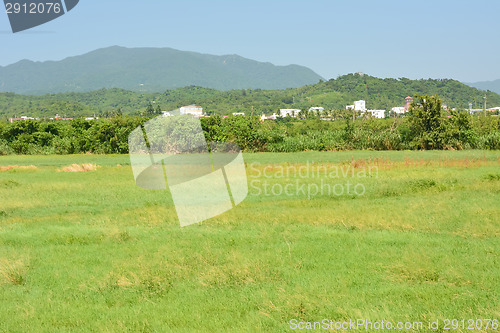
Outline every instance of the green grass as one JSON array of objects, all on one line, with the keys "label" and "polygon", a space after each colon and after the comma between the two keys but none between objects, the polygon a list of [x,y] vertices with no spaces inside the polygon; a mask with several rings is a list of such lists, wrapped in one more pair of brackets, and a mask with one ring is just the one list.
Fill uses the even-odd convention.
[{"label": "green grass", "polygon": [[[277,154],[245,154],[251,188],[248,198],[233,210],[199,224],[180,229],[169,191],[144,190],[135,185],[127,156],[0,156],[0,165],[36,165],[36,169],[13,169],[0,172],[0,332],[218,332],[248,331],[277,332],[290,330],[290,320],[319,321],[325,318],[336,321],[363,319],[374,321],[412,322],[451,319],[500,319],[500,152],[486,151],[426,152],[365,152],[352,152]],[[364,195],[352,194],[304,193],[265,195],[263,185],[276,189],[298,182],[307,187],[326,183],[345,187],[347,181],[365,187]],[[97,163],[97,172],[65,173],[56,170],[74,163]],[[354,170],[356,175],[337,178],[311,175],[311,170]],[[305,177],[292,171],[302,168],[310,171]],[[360,172],[371,167],[373,172],[362,178]],[[289,175],[279,173],[288,169]]]}]

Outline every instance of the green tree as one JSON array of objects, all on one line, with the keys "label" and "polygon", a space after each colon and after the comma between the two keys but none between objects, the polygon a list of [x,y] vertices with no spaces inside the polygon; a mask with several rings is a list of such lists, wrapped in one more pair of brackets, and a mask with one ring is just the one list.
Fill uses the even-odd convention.
[{"label": "green tree", "polygon": [[446,129],[446,135],[447,145],[457,149],[469,148],[474,145],[477,139],[477,134],[473,127],[473,116],[469,112],[465,111],[460,112],[452,110],[450,113],[450,117],[445,121]]},{"label": "green tree", "polygon": [[201,125],[204,132],[207,143],[216,142],[224,142],[227,140],[227,136],[224,133],[222,127],[222,117],[218,115],[212,115],[209,117],[201,118]]},{"label": "green tree", "polygon": [[441,149],[443,147],[444,113],[441,99],[436,96],[426,96],[415,95],[414,101],[411,106],[409,119],[412,138],[412,143],[415,148],[428,149]]},{"label": "green tree", "polygon": [[153,106],[150,101],[147,107],[145,113],[146,116],[153,116],[155,114],[155,110]]}]

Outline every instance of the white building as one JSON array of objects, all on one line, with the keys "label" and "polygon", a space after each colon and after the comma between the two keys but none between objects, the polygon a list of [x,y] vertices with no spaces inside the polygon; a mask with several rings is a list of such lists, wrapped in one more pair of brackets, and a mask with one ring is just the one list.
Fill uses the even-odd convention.
[{"label": "white building", "polygon": [[245,116],[245,113],[243,112],[239,112],[241,113],[232,113],[233,116],[241,116],[239,115],[244,116]]},{"label": "white building", "polygon": [[261,121],[270,120],[275,120],[279,117],[276,113],[272,113],[274,114],[268,117],[267,118],[265,114],[263,114],[260,118]]},{"label": "white building", "polygon": [[281,117],[285,117],[289,116],[291,117],[295,117],[302,111],[299,109],[280,109],[280,115]]},{"label": "white building", "polygon": [[475,113],[484,112],[484,109],[469,109],[470,114],[471,113]]},{"label": "white building", "polygon": [[318,114],[319,114],[323,113],[324,109],[323,107],[311,107],[310,109],[309,107],[309,112],[314,112]]},{"label": "white building", "polygon": [[359,111],[363,112],[366,111],[366,102],[364,100],[354,101],[354,109],[355,111]]},{"label": "white building", "polygon": [[405,113],[405,107],[394,107],[390,110],[393,112],[397,114],[401,114]]},{"label": "white building", "polygon": [[371,114],[373,117],[382,119],[385,118],[385,110],[367,110],[366,112]]},{"label": "white building", "polygon": [[[355,101],[353,105],[350,105],[346,106],[346,109],[349,109],[360,112],[362,114],[366,113],[366,112],[370,113],[373,117],[380,118],[385,118],[385,110],[367,110],[366,107],[366,102],[363,100],[358,100],[360,101]],[[395,109],[397,108],[392,108]]]},{"label": "white building", "polygon": [[162,116],[165,117],[169,117],[173,116],[170,112],[164,111],[162,111]]},{"label": "white building", "polygon": [[350,105],[346,106],[346,109],[355,109],[353,110],[358,111],[362,112],[366,111],[366,102],[363,100],[358,100],[360,101],[355,101],[353,105]]},{"label": "white building", "polygon": [[185,115],[189,114],[192,115],[196,117],[202,117],[203,115],[203,108],[199,106],[192,105],[190,106],[185,106],[180,108],[180,113],[181,115]]}]

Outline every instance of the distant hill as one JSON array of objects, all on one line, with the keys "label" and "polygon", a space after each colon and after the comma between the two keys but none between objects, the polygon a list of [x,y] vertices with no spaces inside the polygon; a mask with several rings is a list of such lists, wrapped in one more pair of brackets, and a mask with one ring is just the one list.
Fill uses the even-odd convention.
[{"label": "distant hill", "polygon": [[[404,105],[404,97],[418,95],[438,95],[449,108],[467,109],[470,102],[474,108],[481,108],[484,101],[484,92],[452,79],[426,79],[412,80],[405,78],[396,79],[392,78],[382,79],[367,75],[348,74],[326,82],[304,87],[299,89],[305,89],[304,94],[308,95],[318,104],[323,104],[327,107],[339,107],[343,105],[350,104],[355,100],[366,99],[366,106],[370,109],[381,109],[390,110],[391,107]],[[488,106],[500,106],[500,95],[492,92],[488,92]]]},{"label": "distant hill", "polygon": [[492,81],[484,81],[472,83],[464,83],[472,87],[474,87],[483,90],[489,90],[494,92],[500,94],[500,79]]},{"label": "distant hill", "polygon": [[[367,75],[349,74],[331,80],[293,89],[272,90],[252,89],[239,89],[224,91],[194,86],[168,90],[161,93],[141,93],[120,89],[103,89],[83,93],[73,92],[43,95],[39,96],[8,93],[0,93],[0,116],[9,117],[16,116],[52,117],[56,114],[70,116],[89,116],[94,114],[104,116],[119,109],[125,114],[137,114],[146,110],[150,103],[153,108],[166,111],[173,110],[185,105],[196,104],[202,106],[207,113],[222,114],[229,114],[233,112],[244,112],[248,115],[272,114],[282,108],[295,108],[304,110],[317,106],[321,106],[328,110],[343,109],[357,100],[365,99],[367,108],[388,110],[396,106],[402,106],[406,96],[423,95],[438,95],[449,108],[467,109],[470,102],[476,108],[482,108],[485,92],[468,86],[455,80],[445,79],[412,80],[408,79],[381,79]],[[500,106],[500,95],[492,92],[487,92],[489,106]]]},{"label": "distant hill", "polygon": [[193,85],[221,90],[254,88],[267,89],[275,89],[294,88],[318,82],[322,77],[309,69],[298,65],[276,66],[270,63],[259,62],[234,55],[217,56],[177,50],[169,48],[128,48],[113,46],[78,56],[70,57],[60,61],[35,62],[27,60],[23,60],[11,65],[0,68],[0,92],[11,92],[23,94],[40,94],[66,92],[84,92],[107,88],[119,88],[139,92],[158,92]]}]

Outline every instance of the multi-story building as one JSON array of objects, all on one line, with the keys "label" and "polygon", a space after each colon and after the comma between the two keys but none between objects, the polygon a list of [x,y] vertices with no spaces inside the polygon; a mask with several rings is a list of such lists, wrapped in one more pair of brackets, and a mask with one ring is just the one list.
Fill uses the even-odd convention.
[{"label": "multi-story building", "polygon": [[283,117],[289,116],[291,117],[295,117],[302,111],[299,109],[280,109],[280,116]]},{"label": "multi-story building", "polygon": [[402,114],[406,112],[406,108],[404,106],[402,107],[394,107],[390,110],[393,112],[397,114]]},{"label": "multi-story building", "polygon": [[194,116],[197,117],[202,117],[203,115],[203,108],[200,106],[190,105],[192,106],[185,106],[180,108],[180,113],[181,115],[185,115],[189,114]]},{"label": "multi-story building", "polygon": [[363,100],[358,100],[360,101],[355,101],[353,105],[350,105],[346,106],[346,109],[350,109],[356,111],[365,112],[366,110],[366,102]]},{"label": "multi-story building", "polygon": [[382,119],[385,118],[385,110],[367,110],[366,112],[371,114],[373,117]]}]

